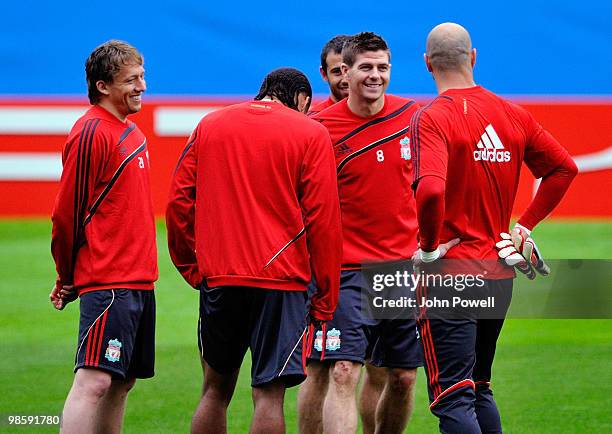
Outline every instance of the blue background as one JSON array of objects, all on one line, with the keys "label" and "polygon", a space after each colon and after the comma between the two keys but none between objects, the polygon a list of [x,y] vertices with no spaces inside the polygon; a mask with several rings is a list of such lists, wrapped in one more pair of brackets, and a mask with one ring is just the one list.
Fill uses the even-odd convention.
[{"label": "blue background", "polygon": [[84,61],[94,47],[111,38],[124,39],[139,48],[145,57],[149,95],[251,95],[257,92],[263,76],[272,69],[281,66],[294,66],[304,71],[310,78],[316,93],[326,93],[327,89],[318,74],[319,54],[324,43],[334,35],[369,30],[381,34],[391,46],[393,65],[390,92],[406,94],[434,94],[436,89],[422,62],[426,35],[433,26],[443,21],[456,21],[467,28],[478,51],[476,74],[479,83],[501,94],[551,94],[612,95],[612,25],[612,7],[609,1],[577,2],[480,2],[438,1],[427,4],[405,1],[307,2],[219,1],[214,3],[189,1],[113,2],[93,3],[71,1],[24,1],[4,2],[0,27],[0,94],[83,95],[86,91],[84,80]]}]

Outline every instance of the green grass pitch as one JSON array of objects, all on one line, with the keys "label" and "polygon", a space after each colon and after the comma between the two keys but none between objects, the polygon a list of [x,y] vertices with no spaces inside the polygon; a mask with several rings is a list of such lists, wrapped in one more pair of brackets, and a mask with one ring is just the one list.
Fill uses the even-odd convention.
[{"label": "green grass pitch", "polygon": [[[612,419],[609,402],[612,385],[612,320],[509,320],[502,333],[494,367],[493,384],[506,433],[559,433],[612,432]],[[72,369],[77,338],[78,306],[76,302],[62,312],[54,311],[47,299],[54,279],[54,269],[49,251],[50,222],[42,220],[1,220],[0,225],[0,262],[2,266],[0,285],[0,370],[2,381],[0,396],[0,432],[57,432],[57,428],[9,427],[6,422],[8,415],[59,415],[73,378]],[[167,252],[164,227],[159,225],[160,277],[156,290],[158,314],[156,378],[139,382],[130,395],[124,428],[126,433],[171,433],[188,432],[191,416],[199,397],[201,382],[196,336],[198,298],[196,292],[188,288],[171,265]],[[612,222],[569,222],[543,223],[534,234],[545,256],[551,258],[612,258]],[[229,414],[229,433],[247,433],[252,410],[249,377],[250,362],[247,355]],[[437,420],[429,413],[424,375],[420,369],[414,413],[407,432],[437,433]],[[297,432],[296,401],[297,388],[288,390],[285,408],[288,432]]]}]

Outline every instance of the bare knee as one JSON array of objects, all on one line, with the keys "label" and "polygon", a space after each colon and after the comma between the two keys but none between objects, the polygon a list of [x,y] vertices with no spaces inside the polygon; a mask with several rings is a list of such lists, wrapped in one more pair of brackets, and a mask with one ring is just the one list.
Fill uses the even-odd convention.
[{"label": "bare knee", "polygon": [[232,397],[235,387],[238,375],[238,370],[232,373],[226,374],[222,374],[216,371],[207,364],[204,373],[203,396],[216,401],[220,401],[228,405]]},{"label": "bare knee", "polygon": [[416,380],[416,369],[402,369],[394,368],[389,370],[388,377],[388,383],[392,390],[396,391],[398,393],[410,393],[414,387]]},{"label": "bare knee", "polygon": [[330,377],[333,383],[338,387],[343,388],[354,389],[358,383],[361,365],[350,361],[336,361],[331,369]]},{"label": "bare knee", "polygon": [[307,367],[307,375],[306,382],[313,387],[326,387],[328,383],[329,377],[329,368],[326,364],[319,362],[310,362]]},{"label": "bare knee", "polygon": [[286,389],[283,383],[279,381],[275,381],[264,385],[260,387],[256,387],[252,388],[252,395],[253,401],[257,407],[258,404],[268,404],[275,405],[280,403],[281,408],[284,400],[285,391]]},{"label": "bare knee", "polygon": [[74,388],[77,393],[83,397],[98,400],[104,396],[110,388],[112,383],[111,375],[103,371],[91,369],[79,369],[75,375],[74,384]]},{"label": "bare knee", "polygon": [[111,386],[110,390],[116,395],[121,396],[127,396],[130,390],[132,390],[136,382],[136,378],[129,378],[122,380],[112,380]]},{"label": "bare knee", "polygon": [[371,387],[380,390],[384,388],[385,383],[387,379],[387,369],[385,368],[375,366],[370,364],[366,364],[366,376],[365,380],[369,385]]}]

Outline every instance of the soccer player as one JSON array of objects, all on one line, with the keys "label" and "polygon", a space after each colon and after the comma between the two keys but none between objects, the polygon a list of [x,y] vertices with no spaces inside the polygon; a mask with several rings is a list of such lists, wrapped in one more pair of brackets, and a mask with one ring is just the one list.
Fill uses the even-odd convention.
[{"label": "soccer player", "polygon": [[[476,56],[468,32],[458,24],[444,23],[435,27],[427,37],[425,62],[436,84],[439,96],[415,114],[411,124],[411,134],[420,246],[415,260],[426,264],[438,260],[439,244],[457,236],[462,241],[445,255],[452,259],[473,259],[492,269],[484,282],[485,290],[508,306],[511,295],[514,271],[497,262],[496,239],[508,229],[522,162],[542,181],[535,198],[518,221],[513,233],[526,235],[558,204],[577,172],[576,166],[566,150],[524,109],[503,99],[475,84],[473,73]],[[444,433],[502,433],[501,421],[490,385],[491,371],[497,339],[502,328],[505,309],[498,319],[484,319],[472,316],[430,318],[429,311],[419,319],[419,328],[424,349],[431,410],[439,419],[440,430]],[[435,286],[425,290],[436,290]]]},{"label": "soccer player", "polygon": [[[364,263],[388,263],[410,259],[416,244],[417,227],[414,199],[409,187],[412,174],[410,155],[406,153],[409,119],[418,107],[414,101],[386,94],[390,76],[390,49],[380,36],[365,31],[353,37],[344,45],[342,70],[349,85],[349,96],[313,117],[329,130],[334,148],[343,227],[343,252],[340,297],[337,311],[327,328],[324,364],[311,359],[306,387],[312,387],[307,383],[323,384],[328,375],[329,383],[326,396],[310,398],[311,414],[322,409],[324,431],[328,433],[355,432],[357,428],[357,412],[355,394],[362,364],[368,359],[374,365],[388,367],[385,387],[376,409],[376,431],[387,433],[402,432],[411,411],[416,368],[421,365],[420,347],[417,341],[416,326],[414,319],[402,319],[375,321],[361,312],[361,295],[365,285],[362,267]],[[312,357],[317,358],[323,348],[323,341],[316,339]],[[320,431],[320,427],[300,422],[303,431]],[[301,402],[300,409],[303,413],[307,404]],[[303,414],[301,420],[305,420],[308,414]]]},{"label": "soccer player", "polygon": [[149,181],[149,162],[146,139],[136,125],[126,117],[141,110],[141,98],[146,89],[142,55],[132,46],[124,42],[113,40],[98,46],[90,55],[85,64],[89,100],[93,106],[73,126],[63,151],[63,171],[52,215],[53,226],[51,248],[58,276],[50,297],[54,307],[60,310],[69,302],[80,296],[80,322],[74,381],[64,406],[61,431],[65,433],[120,432],[128,393],[137,378],[151,378],[154,374],[155,301],[153,288],[158,276],[154,220]]},{"label": "soccer player", "polygon": [[195,129],[179,161],[172,184],[167,213],[168,239],[172,260],[189,284],[200,290],[199,344],[204,372],[203,396],[192,420],[192,432],[226,432],[226,411],[234,390],[240,367],[247,349],[251,349],[253,398],[255,410],[251,427],[253,433],[284,433],[283,404],[285,389],[303,382],[305,371],[302,347],[306,341],[306,291],[313,275],[319,288],[311,299],[309,316],[312,323],[330,320],[337,304],[341,253],[341,223],[333,153],[329,135],[324,127],[306,116],[312,92],[308,79],[301,72],[291,68],[281,68],[267,75],[255,100],[227,107],[206,116]]},{"label": "soccer player", "polygon": [[320,57],[320,73],[322,78],[328,84],[330,93],[329,98],[310,108],[308,115],[312,116],[341,100],[348,96],[348,84],[344,78],[341,68],[342,59],[341,55],[342,49],[345,43],[351,37],[346,35],[337,35],[327,42],[323,48]]},{"label": "soccer player", "polygon": [[[327,42],[323,48],[320,57],[321,64],[320,71],[323,80],[328,83],[330,91],[329,97],[309,110],[308,115],[312,117],[321,111],[346,98],[349,92],[349,87],[341,68],[342,62],[342,49],[344,45],[351,37],[347,35],[337,35]],[[298,397],[298,408],[300,432],[322,432],[322,405],[324,396],[321,394],[321,390],[327,390],[328,384],[328,376],[327,369],[314,361],[311,366],[310,378],[300,386]],[[387,378],[386,368],[377,367],[367,361],[359,403],[359,409],[365,434],[373,433],[375,428],[375,416],[376,408]],[[326,372],[318,372],[324,369]]]}]

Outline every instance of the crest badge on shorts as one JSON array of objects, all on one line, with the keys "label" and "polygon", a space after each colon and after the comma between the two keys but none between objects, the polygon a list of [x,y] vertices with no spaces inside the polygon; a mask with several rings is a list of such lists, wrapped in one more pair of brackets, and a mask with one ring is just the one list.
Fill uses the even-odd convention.
[{"label": "crest badge on shorts", "polygon": [[320,330],[316,332],[316,334],[314,342],[314,349],[320,352],[322,349],[322,331]]},{"label": "crest badge on shorts", "polygon": [[[335,351],[341,348],[341,342],[340,335],[341,337],[341,332],[335,328],[331,328],[333,329],[327,331],[326,341],[325,345],[326,351]],[[318,330],[314,342],[314,349],[318,351],[322,351],[322,331]]]},{"label": "crest badge on shorts", "polygon": [[326,346],[326,350],[331,351],[335,351],[341,348],[341,342],[340,335],[341,337],[341,332],[335,328],[333,328],[327,332]]},{"label": "crest badge on shorts", "polygon": [[406,136],[405,136],[399,141],[400,145],[401,158],[405,160],[411,160],[410,139]]},{"label": "crest badge on shorts", "polygon": [[118,339],[112,339],[108,341],[108,346],[105,353],[105,358],[112,362],[116,362],[120,361],[122,344]]}]

